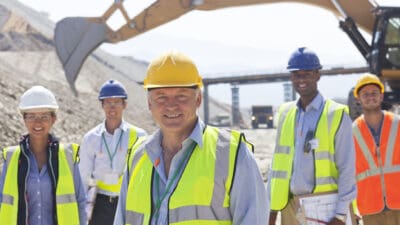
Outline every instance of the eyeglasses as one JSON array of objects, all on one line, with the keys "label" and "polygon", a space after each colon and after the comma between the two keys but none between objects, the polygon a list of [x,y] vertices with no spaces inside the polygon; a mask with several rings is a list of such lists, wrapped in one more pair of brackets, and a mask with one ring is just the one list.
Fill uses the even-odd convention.
[{"label": "eyeglasses", "polygon": [[49,122],[51,120],[52,116],[52,114],[25,114],[24,116],[24,120],[27,122],[33,122],[37,121],[42,122]]},{"label": "eyeglasses", "polygon": [[304,145],[304,153],[307,154],[313,150],[313,149],[310,142],[314,137],[314,131],[309,130],[306,135]]}]

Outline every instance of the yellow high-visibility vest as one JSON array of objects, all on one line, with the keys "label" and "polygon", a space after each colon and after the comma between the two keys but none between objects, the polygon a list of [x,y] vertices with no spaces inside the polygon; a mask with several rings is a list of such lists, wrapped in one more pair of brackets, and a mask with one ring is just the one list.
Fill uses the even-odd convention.
[{"label": "yellow high-visibility vest", "polygon": [[[180,179],[169,200],[169,213],[168,211],[169,224],[190,225],[195,225],[205,223],[211,225],[227,225],[232,224],[232,217],[229,210],[230,200],[230,192],[236,165],[235,164],[238,150],[241,142],[245,143],[244,136],[236,131],[219,130],[218,128],[207,126],[203,135],[203,148],[195,146]],[[126,201],[126,220],[125,224],[149,224],[152,213],[151,191],[152,189],[152,178],[155,171],[153,165],[146,152],[142,150],[141,154],[135,154],[132,163]]]},{"label": "yellow high-visibility vest", "polygon": [[[117,184],[108,184],[100,180],[97,181],[97,186],[99,189],[114,193],[118,195],[119,195],[120,190],[122,182],[122,177],[123,179],[122,173],[121,176],[120,176]],[[137,133],[136,129],[132,128],[129,128],[129,133],[128,148],[128,152],[130,151],[134,144],[137,140]]]},{"label": "yellow high-visibility vest", "polygon": [[[79,147],[77,144],[73,144],[67,145],[65,149],[63,144],[59,144],[58,155],[58,180],[56,190],[56,201],[57,221],[58,225],[80,225],[78,206],[75,191],[73,173],[74,169],[73,168],[78,159],[77,155]],[[0,208],[0,220],[2,224],[13,225],[17,224],[18,209],[19,209],[18,201],[19,194],[18,181],[17,176],[18,178],[19,159],[22,151],[19,146],[12,146],[14,147],[4,148],[3,153],[7,169],[4,185],[2,192],[2,200]]]},{"label": "yellow high-visibility vest", "polygon": [[[271,187],[270,197],[271,201],[271,210],[282,210],[288,203],[290,185],[295,147],[295,123],[297,111],[297,107],[295,102],[290,102],[281,106],[278,112],[277,145],[275,149],[272,166]],[[335,148],[334,142],[336,133],[339,128],[343,114],[348,112],[347,106],[339,104],[331,100],[326,100],[324,107],[316,128],[315,138],[319,140],[319,144],[318,148],[314,150],[315,158],[315,179],[316,185],[312,193],[332,191],[337,190],[337,183],[334,181],[337,180],[338,174],[334,160]]]}]

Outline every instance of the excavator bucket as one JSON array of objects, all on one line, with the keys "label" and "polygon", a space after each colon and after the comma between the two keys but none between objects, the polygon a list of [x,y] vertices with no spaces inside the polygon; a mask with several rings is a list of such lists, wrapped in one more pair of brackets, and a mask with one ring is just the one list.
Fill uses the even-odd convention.
[{"label": "excavator bucket", "polygon": [[69,84],[73,91],[77,93],[74,83],[82,66],[83,63],[89,54],[102,43],[106,41],[106,34],[109,27],[104,23],[99,23],[93,22],[87,18],[81,17],[69,17],[60,21],[56,24],[54,40],[55,44],[56,52],[62,64]]},{"label": "excavator bucket", "polygon": [[[56,51],[59,58],[62,64],[69,84],[72,90],[77,94],[74,83],[83,64],[88,55],[103,42],[116,43],[133,37],[146,31],[154,28],[178,17],[194,9],[193,0],[158,0],[154,2],[147,8],[137,15],[132,20],[122,4],[124,0],[114,0],[114,3],[105,11],[101,17],[83,18],[85,17],[69,17],[59,21],[56,25],[54,38]],[[118,9],[127,23],[121,27],[117,31],[113,31],[106,23],[107,21]]]}]

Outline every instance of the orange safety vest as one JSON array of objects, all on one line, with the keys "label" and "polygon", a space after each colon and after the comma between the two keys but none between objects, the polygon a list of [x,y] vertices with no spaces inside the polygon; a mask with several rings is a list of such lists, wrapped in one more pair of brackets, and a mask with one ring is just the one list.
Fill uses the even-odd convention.
[{"label": "orange safety vest", "polygon": [[386,207],[390,209],[400,209],[400,193],[399,189],[400,173],[400,128],[399,117],[389,112],[384,111],[384,117],[381,131],[380,142],[377,146],[373,137],[363,116],[360,116],[353,124],[353,136],[355,145],[356,157],[357,198],[357,203],[358,209],[361,215],[367,215],[379,213]]}]

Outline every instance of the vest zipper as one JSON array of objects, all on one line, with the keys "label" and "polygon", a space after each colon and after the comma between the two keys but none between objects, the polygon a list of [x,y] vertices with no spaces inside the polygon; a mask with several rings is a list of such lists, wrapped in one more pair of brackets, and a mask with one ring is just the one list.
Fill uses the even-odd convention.
[{"label": "vest zipper", "polygon": [[27,192],[28,178],[30,171],[30,162],[29,158],[25,153],[24,149],[22,147],[21,151],[23,155],[27,158],[28,166],[28,168],[25,178],[24,193],[25,207],[26,214],[24,215],[26,216],[25,220],[25,224],[29,224],[28,217],[29,219],[28,214],[29,210],[28,209],[28,205]]},{"label": "vest zipper", "polygon": [[385,208],[387,204],[386,201],[386,187],[384,179],[383,166],[382,158],[381,155],[379,146],[376,146],[376,153],[378,160],[378,165],[380,173],[380,177],[383,195],[383,199],[385,203],[385,207],[384,205]]},{"label": "vest zipper", "polygon": [[49,147],[49,164],[51,171],[51,172],[52,177],[54,184],[55,187],[57,183],[56,182],[55,176],[54,175],[54,171],[52,163],[52,157],[51,144]]},{"label": "vest zipper", "polygon": [[313,149],[312,152],[313,162],[314,178],[314,186],[311,193],[314,193],[315,190],[317,185],[317,175],[316,166],[315,153],[316,149]]},{"label": "vest zipper", "polygon": [[[56,190],[56,184],[57,186],[56,179],[54,173],[54,171],[52,161],[52,156],[51,145],[53,144],[49,144],[49,156],[48,160],[50,169],[49,173],[50,173],[53,180],[54,186],[54,190]],[[52,216],[54,221],[58,221],[56,214]],[[54,203],[57,204],[57,202]],[[56,209],[55,211],[57,211]]]}]

